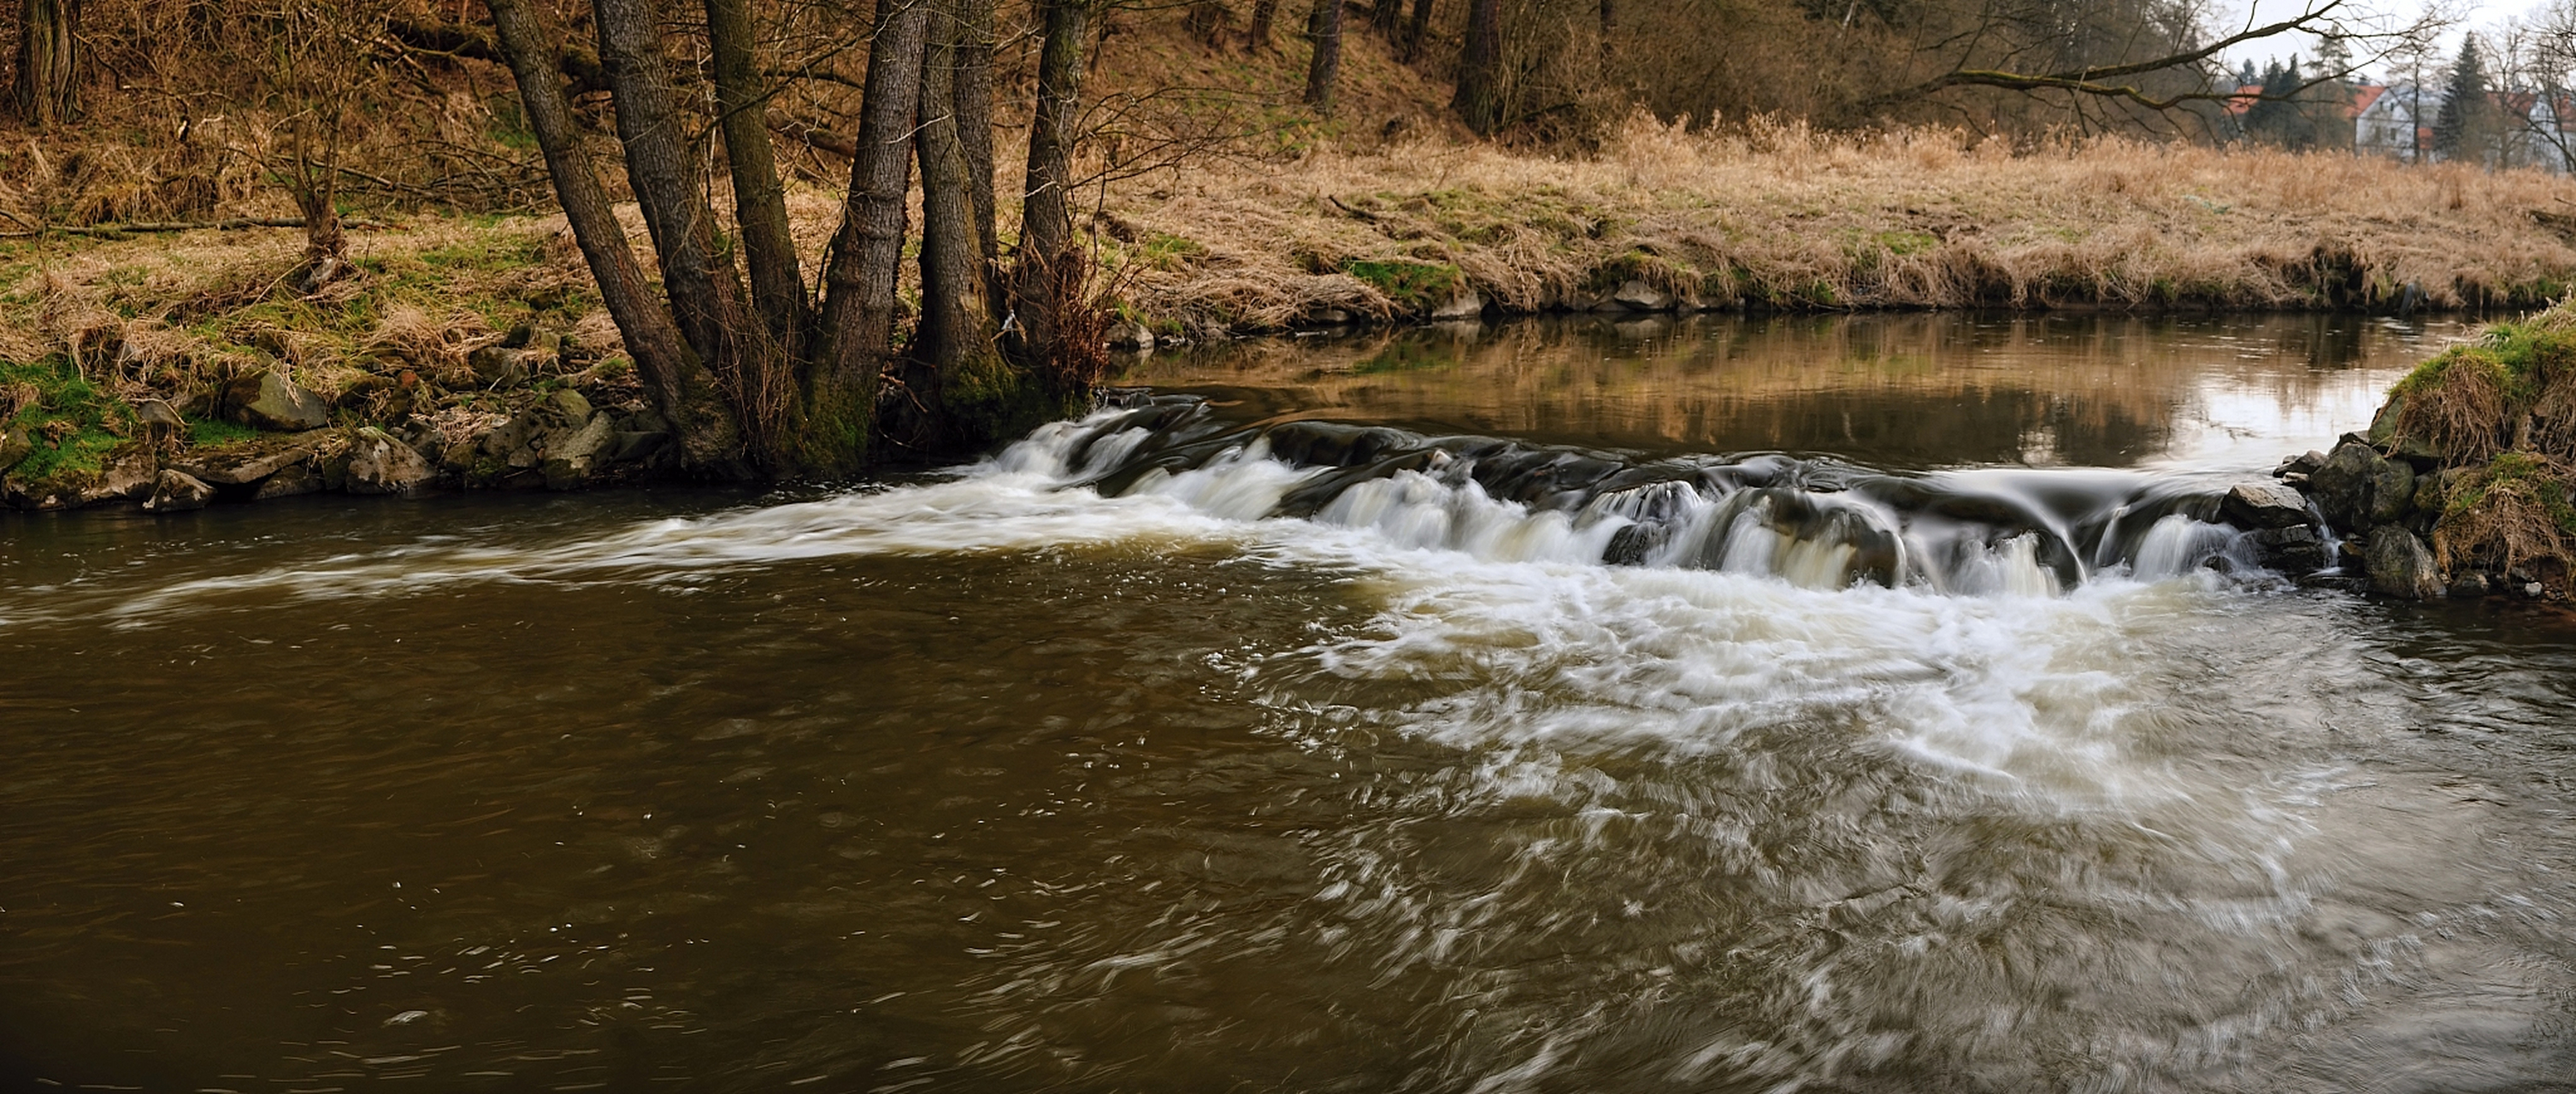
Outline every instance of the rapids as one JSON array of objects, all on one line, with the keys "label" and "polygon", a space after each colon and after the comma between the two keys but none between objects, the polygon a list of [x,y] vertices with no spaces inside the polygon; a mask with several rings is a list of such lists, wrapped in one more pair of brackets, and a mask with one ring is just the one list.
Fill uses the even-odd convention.
[{"label": "rapids", "polygon": [[[2422,345],[2401,339],[2382,359],[2280,365],[2279,413],[2243,418],[2205,399],[2208,427],[2084,444],[2125,457],[2062,460],[2083,413],[2089,387],[1977,401],[2037,416],[1963,459],[1905,454],[1938,438],[1900,412],[1846,453],[1808,437],[1726,447],[1722,376],[1681,430],[1617,411],[1614,385],[1568,383],[1577,403],[1532,428],[1478,429],[1479,397],[1386,413],[1387,383],[1509,389],[1421,366],[1389,382],[1307,347],[1322,375],[1264,387],[1260,362],[1202,361],[1081,421],[1051,424],[982,464],[849,490],[267,503],[164,519],[90,512],[0,524],[0,1082],[160,1089],[1279,1090],[2547,1090],[2576,1074],[2576,830],[2566,812],[2576,631],[2524,608],[2379,603],[2263,570],[2213,511],[2216,491],[2353,425],[2351,403]],[[1566,370],[1656,359],[1616,342],[1578,340]],[[1723,340],[1666,332],[1675,354]]]}]

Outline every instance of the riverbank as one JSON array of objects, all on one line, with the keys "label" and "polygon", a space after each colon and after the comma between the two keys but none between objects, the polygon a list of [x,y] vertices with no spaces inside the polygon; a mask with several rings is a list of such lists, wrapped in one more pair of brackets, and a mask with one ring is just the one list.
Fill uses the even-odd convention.
[{"label": "riverbank", "polygon": [[[1209,338],[1550,312],[1818,311],[1998,307],[2022,311],[2404,310],[2538,305],[2576,282],[2576,182],[2525,171],[2491,173],[2330,156],[2099,143],[2010,154],[1939,131],[1836,137],[1758,127],[1708,135],[1637,121],[1591,160],[1561,160],[1441,142],[1308,152],[1294,165],[1209,164],[1122,181],[1089,219],[1125,342]],[[62,236],[0,244],[0,505],[41,509],[138,500],[164,508],[317,489],[571,488],[664,475],[664,435],[560,218],[414,216],[379,221],[351,233],[351,276],[302,292],[300,234],[275,228]],[[801,187],[789,195],[800,244],[818,259],[839,204],[833,193]]]},{"label": "riverbank", "polygon": [[1535,157],[1483,145],[1395,144],[1367,151],[1317,150],[1290,167],[1206,165],[1124,183],[1095,219],[1134,315],[1150,331],[1194,337],[1325,325],[1584,310],[1965,308],[2159,310],[2367,310],[2540,307],[2576,286],[2576,181],[2532,171],[2485,172],[2442,164],[2422,169],[2376,158],[2095,141],[2014,152],[1940,129],[1836,136],[1765,126],[1695,134],[1639,118],[1588,160]]}]

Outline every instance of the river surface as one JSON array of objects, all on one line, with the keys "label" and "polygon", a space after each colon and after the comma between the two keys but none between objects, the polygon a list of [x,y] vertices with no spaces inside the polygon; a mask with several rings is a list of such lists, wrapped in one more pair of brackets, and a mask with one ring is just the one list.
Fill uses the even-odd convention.
[{"label": "river surface", "polygon": [[303,498],[158,518],[127,512],[0,516],[0,1088],[37,1090],[1642,1091],[2528,1091],[2576,1089],[2576,628],[2527,606],[2384,603],[2266,573],[2212,516],[2211,492],[2363,425],[2386,383],[2468,327],[2335,318],[2180,320],[1918,316],[1529,326],[1238,345],[1135,362],[1125,408],[1045,429],[991,463],[843,492]]}]

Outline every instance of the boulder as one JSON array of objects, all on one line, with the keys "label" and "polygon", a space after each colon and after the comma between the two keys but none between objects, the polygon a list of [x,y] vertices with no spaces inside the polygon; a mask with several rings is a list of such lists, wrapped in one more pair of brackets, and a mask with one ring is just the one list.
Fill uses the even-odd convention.
[{"label": "boulder", "polygon": [[14,428],[0,429],[0,473],[4,473],[21,462],[34,451],[34,444],[21,429]]},{"label": "boulder", "polygon": [[1467,320],[1481,318],[1485,305],[1483,298],[1475,290],[1462,288],[1457,295],[1447,302],[1436,307],[1430,315],[1434,321],[1448,321]]},{"label": "boulder", "polygon": [[2431,552],[2420,539],[2406,529],[2383,525],[2372,530],[2364,550],[2364,562],[2371,589],[2383,595],[2414,600],[2437,598],[2444,594],[2445,586]]},{"label": "boulder", "polygon": [[164,469],[156,476],[151,494],[143,503],[142,508],[148,512],[176,512],[203,508],[214,496],[214,488],[203,481],[179,471]]},{"label": "boulder", "polygon": [[233,416],[236,421],[259,429],[277,431],[299,431],[319,428],[328,424],[330,406],[321,396],[292,382],[275,370],[266,370],[256,375],[236,380],[227,390],[227,401],[234,409]]},{"label": "boulder", "polygon": [[1668,294],[1641,280],[1631,279],[1623,284],[1609,298],[1609,302],[1624,310],[1646,312],[1659,312],[1671,310],[1674,299]]},{"label": "boulder", "polygon": [[547,489],[560,491],[579,488],[585,484],[615,436],[613,419],[607,414],[592,415],[582,428],[556,439],[549,445],[542,467]]},{"label": "boulder", "polygon": [[2348,441],[2338,446],[2309,479],[2309,492],[2330,525],[2352,532],[2399,519],[2411,509],[2415,475],[2404,462],[2388,460],[2364,442]]},{"label": "boulder", "polygon": [[2271,483],[2246,483],[2235,486],[2221,500],[2221,514],[2229,523],[2252,530],[2304,527],[2311,521],[2307,498],[2288,486]]},{"label": "boulder", "polygon": [[430,480],[433,474],[430,464],[419,452],[378,428],[370,426],[359,429],[351,440],[344,488],[351,494],[410,494]]},{"label": "boulder", "polygon": [[1155,338],[1152,332],[1141,323],[1128,322],[1114,325],[1107,337],[1107,343],[1111,348],[1142,351],[1153,349]]}]

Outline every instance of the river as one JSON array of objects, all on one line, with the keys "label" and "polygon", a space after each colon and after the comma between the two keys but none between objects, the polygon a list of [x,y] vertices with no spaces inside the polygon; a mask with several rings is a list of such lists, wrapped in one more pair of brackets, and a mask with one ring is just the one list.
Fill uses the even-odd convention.
[{"label": "river", "polygon": [[1973,1091],[2565,1090],[2576,1071],[2576,627],[2527,605],[2387,603],[2265,572],[2211,514],[2213,492],[2363,425],[2384,386],[2469,326],[2370,319],[1870,316],[1521,325],[1238,344],[1136,361],[1121,408],[1046,428],[991,462],[845,490],[292,499],[157,518],[127,511],[0,515],[0,1086],[160,1090]]}]

